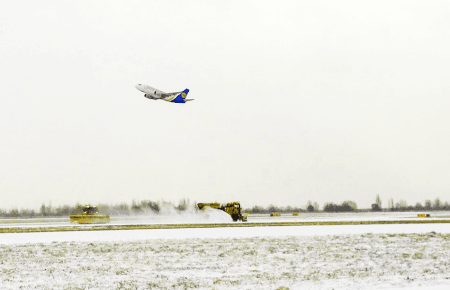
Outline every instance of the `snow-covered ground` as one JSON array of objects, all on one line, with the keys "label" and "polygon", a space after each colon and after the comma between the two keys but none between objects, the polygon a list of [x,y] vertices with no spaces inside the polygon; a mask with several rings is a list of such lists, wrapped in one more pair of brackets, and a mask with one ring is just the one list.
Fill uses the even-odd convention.
[{"label": "snow-covered ground", "polygon": [[[133,230],[33,233],[10,233],[0,234],[0,289],[243,289],[424,289],[441,290],[450,288],[450,224],[397,224],[318,226],[270,226],[266,227]],[[216,212],[204,222],[229,222],[228,215],[215,216]],[[181,217],[187,223],[194,221],[198,224],[198,217]],[[180,221],[180,216],[174,216],[172,222]],[[316,216],[315,220],[329,218]],[[279,220],[291,218],[283,215]],[[354,219],[359,217],[347,216],[346,218]],[[384,216],[390,220],[394,216]],[[129,223],[137,223],[135,218]]]},{"label": "snow-covered ground", "polygon": [[73,232],[52,232],[30,233],[10,233],[0,234],[0,244],[8,244],[12,245],[16,244],[37,243],[67,242],[76,241],[84,242],[131,241],[163,239],[172,240],[176,239],[213,238],[233,238],[270,237],[277,237],[296,236],[294,237],[360,234],[388,234],[428,233],[433,231],[439,233],[450,234],[450,224],[382,224],[378,225],[350,225],[328,226],[284,226],[221,228],[164,229],[142,230],[124,230]]},{"label": "snow-covered ground", "polygon": [[448,289],[450,285],[450,234],[431,233],[424,234],[348,234],[276,237],[155,239],[119,241],[73,241],[0,245],[0,289],[219,289],[381,289],[422,287],[418,289]]}]

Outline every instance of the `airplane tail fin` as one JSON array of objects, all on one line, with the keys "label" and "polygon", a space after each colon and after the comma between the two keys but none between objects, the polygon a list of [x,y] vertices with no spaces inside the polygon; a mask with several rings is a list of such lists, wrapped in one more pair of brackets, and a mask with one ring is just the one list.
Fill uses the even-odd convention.
[{"label": "airplane tail fin", "polygon": [[177,95],[182,97],[180,98],[184,98],[183,99],[182,103],[189,102],[189,101],[193,101],[195,99],[186,99],[187,95],[188,93],[189,95],[189,89],[184,89],[186,90],[182,91],[180,95]]},{"label": "airplane tail fin", "polygon": [[193,99],[186,99],[188,92],[189,94],[189,89],[185,89],[185,90],[181,92],[181,96],[185,102],[195,100]]},{"label": "airplane tail fin", "polygon": [[189,93],[189,89],[184,89],[186,90],[182,91],[181,95],[184,100],[186,98],[188,93]]}]

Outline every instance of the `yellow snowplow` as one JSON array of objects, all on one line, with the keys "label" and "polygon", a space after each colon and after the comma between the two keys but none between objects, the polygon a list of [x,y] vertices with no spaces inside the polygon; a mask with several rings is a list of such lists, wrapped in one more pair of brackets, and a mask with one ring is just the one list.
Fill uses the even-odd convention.
[{"label": "yellow snowplow", "polygon": [[70,222],[78,222],[79,224],[83,224],[88,223],[86,224],[99,223],[106,223],[110,222],[110,218],[109,215],[105,215],[99,214],[97,205],[88,205],[90,204],[83,206],[82,209],[83,213],[80,214],[70,215]]},{"label": "yellow snowplow", "polygon": [[222,210],[229,214],[233,220],[233,221],[237,221],[240,220],[244,222],[248,221],[247,220],[247,215],[242,215],[241,212],[240,202],[229,202],[229,203],[221,205],[220,203],[198,203],[197,206],[200,210],[205,208],[206,207],[214,208],[217,209]]}]

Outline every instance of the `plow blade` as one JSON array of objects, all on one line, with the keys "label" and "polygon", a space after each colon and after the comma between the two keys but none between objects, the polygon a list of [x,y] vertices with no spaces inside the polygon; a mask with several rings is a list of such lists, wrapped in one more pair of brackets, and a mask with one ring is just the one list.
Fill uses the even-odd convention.
[{"label": "plow blade", "polygon": [[87,224],[102,223],[106,223],[110,222],[110,217],[107,215],[90,215],[92,216],[86,215],[70,215],[70,222],[77,222],[80,224]]}]

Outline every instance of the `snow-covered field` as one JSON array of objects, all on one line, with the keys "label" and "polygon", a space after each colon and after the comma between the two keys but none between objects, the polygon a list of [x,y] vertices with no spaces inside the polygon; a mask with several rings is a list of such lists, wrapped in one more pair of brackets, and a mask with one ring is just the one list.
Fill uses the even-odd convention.
[{"label": "snow-covered field", "polygon": [[[450,288],[450,224],[382,224],[374,225],[303,226],[232,228],[212,228],[67,232],[37,233],[10,233],[0,234],[0,289],[229,289],[426,289],[441,290]],[[209,216],[216,223],[227,216]]]},{"label": "snow-covered field", "polygon": [[0,289],[225,289],[374,289],[398,287],[429,287],[437,285],[442,289],[450,286],[450,235],[434,233],[424,234],[368,234],[274,237],[258,237],[217,239],[209,238],[155,239],[131,241],[69,242],[10,244],[0,246]]}]

